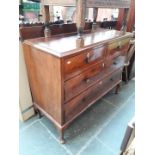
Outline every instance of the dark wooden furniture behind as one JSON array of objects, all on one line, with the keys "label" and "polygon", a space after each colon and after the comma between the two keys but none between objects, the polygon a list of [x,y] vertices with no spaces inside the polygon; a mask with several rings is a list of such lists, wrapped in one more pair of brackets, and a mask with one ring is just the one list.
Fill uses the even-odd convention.
[{"label": "dark wooden furniture behind", "polygon": [[117,87],[116,92],[120,83],[122,79],[122,70],[124,66],[125,56],[128,49],[129,44],[132,33],[123,33],[119,31],[113,30],[107,30],[99,29],[92,33],[85,33],[83,36],[84,42],[84,46],[79,48],[76,47],[76,43],[77,35],[71,35],[64,37],[60,37],[58,36],[50,38],[39,38],[26,40],[23,44],[25,60],[27,68],[30,85],[34,102],[35,107],[38,109],[52,121],[61,132],[61,142],[64,142],[63,136],[64,130],[73,120],[104,95],[109,91],[115,87]]},{"label": "dark wooden furniture behind", "polygon": [[[39,23],[37,24],[23,24],[23,25],[21,24],[19,28],[20,35],[22,40],[24,40],[28,39],[44,37],[44,24]],[[76,35],[77,31],[76,25],[75,23],[67,24],[56,24],[50,23],[50,26],[49,27],[51,32],[51,36],[58,35],[58,34],[63,36],[65,34],[69,34],[74,32]],[[90,31],[92,27],[92,22],[86,22],[85,25],[84,30],[86,31]]]}]

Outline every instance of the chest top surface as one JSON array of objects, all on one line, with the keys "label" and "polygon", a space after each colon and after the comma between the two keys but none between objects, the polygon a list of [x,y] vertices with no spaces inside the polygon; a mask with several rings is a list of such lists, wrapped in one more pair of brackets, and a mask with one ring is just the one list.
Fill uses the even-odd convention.
[{"label": "chest top surface", "polygon": [[105,30],[101,29],[92,33],[88,33],[83,35],[84,45],[82,48],[77,48],[76,45],[77,35],[71,35],[63,37],[59,37],[43,38],[45,37],[40,38],[25,40],[25,42],[24,43],[36,48],[43,51],[56,56],[58,57],[62,57],[67,56],[74,53],[79,52],[84,49],[87,48],[99,45],[105,43],[105,44],[121,38],[127,38],[132,36],[132,34],[130,33],[122,34],[122,32],[114,30]]}]

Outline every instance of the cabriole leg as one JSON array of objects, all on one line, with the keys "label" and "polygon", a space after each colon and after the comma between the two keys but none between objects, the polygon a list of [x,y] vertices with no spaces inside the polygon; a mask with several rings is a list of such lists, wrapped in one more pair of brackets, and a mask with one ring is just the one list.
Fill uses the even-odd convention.
[{"label": "cabriole leg", "polygon": [[126,65],[125,67],[125,79],[126,85],[128,82],[128,70]]},{"label": "cabriole leg", "polygon": [[43,116],[39,109],[35,106],[34,107],[35,114],[38,114],[39,118],[42,118]]},{"label": "cabriole leg", "polygon": [[60,131],[60,143],[63,144],[65,143],[64,134],[64,130],[62,128]]},{"label": "cabriole leg", "polygon": [[43,116],[40,111],[36,108],[35,110],[36,114],[38,114],[40,120]]},{"label": "cabriole leg", "polygon": [[116,86],[115,93],[116,94],[118,94],[120,87],[120,83]]},{"label": "cabriole leg", "polygon": [[39,110],[38,109],[38,114],[40,120],[43,116]]}]

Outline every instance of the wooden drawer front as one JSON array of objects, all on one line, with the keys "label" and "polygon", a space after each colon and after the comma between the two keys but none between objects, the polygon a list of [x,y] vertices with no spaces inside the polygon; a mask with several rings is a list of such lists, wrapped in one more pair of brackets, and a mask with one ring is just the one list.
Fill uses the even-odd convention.
[{"label": "wooden drawer front", "polygon": [[105,67],[109,70],[111,70],[111,68],[117,69],[118,68],[124,67],[125,57],[126,56],[120,56],[113,58],[111,57],[107,58],[105,63]]},{"label": "wooden drawer front", "polygon": [[95,65],[88,70],[87,70],[81,74],[80,74],[77,76],[65,82],[65,101],[67,101],[78,94],[79,94],[86,89],[92,85],[98,80],[103,78],[105,75],[104,76],[105,70],[105,63],[103,62],[100,63]]},{"label": "wooden drawer front", "polygon": [[117,41],[108,45],[108,52],[112,57],[116,57],[120,55],[125,54],[125,53],[128,48],[130,39],[128,38],[126,39]]},{"label": "wooden drawer front", "polygon": [[120,69],[120,70],[114,73],[106,79],[101,80],[96,84],[88,89],[84,92],[78,96],[73,99],[69,102],[65,104],[65,120],[68,121],[77,115],[91,105],[98,99],[103,95],[105,94],[111,89],[118,83],[122,80],[121,79],[122,69]]},{"label": "wooden drawer front", "polygon": [[84,53],[74,56],[70,58],[66,58],[65,61],[64,68],[65,66],[65,74],[69,74],[75,71],[78,71],[85,67],[90,66],[88,65],[92,64],[98,60],[104,59],[104,58],[106,54],[106,47],[104,46],[100,46],[98,47],[92,48],[88,50],[85,50]]}]

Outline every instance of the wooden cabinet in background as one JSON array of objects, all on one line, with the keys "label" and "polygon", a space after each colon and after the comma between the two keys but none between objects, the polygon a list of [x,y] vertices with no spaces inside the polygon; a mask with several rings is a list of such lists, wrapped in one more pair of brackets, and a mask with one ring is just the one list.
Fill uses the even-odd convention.
[{"label": "wooden cabinet in background", "polygon": [[76,41],[77,37],[76,35],[72,35],[64,37],[41,38],[25,40],[23,44],[25,59],[31,89],[35,107],[40,110],[43,114],[51,120],[61,132],[61,142],[64,142],[63,136],[64,130],[73,120],[104,95],[108,92],[115,87],[119,85],[122,79],[122,70],[124,66],[125,56],[128,49],[129,42],[132,35],[131,33],[123,33],[115,30],[105,31],[100,29],[92,33],[85,33],[83,36],[84,42],[84,46],[80,48],[76,48]]}]

